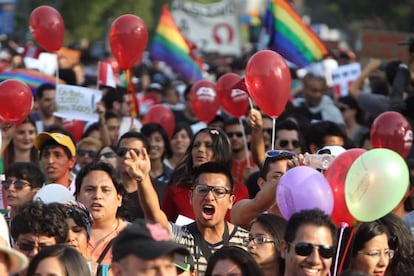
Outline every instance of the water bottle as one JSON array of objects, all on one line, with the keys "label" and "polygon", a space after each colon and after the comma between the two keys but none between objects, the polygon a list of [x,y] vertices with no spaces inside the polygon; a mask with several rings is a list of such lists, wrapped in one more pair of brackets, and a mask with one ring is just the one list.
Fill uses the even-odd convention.
[{"label": "water bottle", "polygon": [[304,165],[311,167],[315,169],[325,170],[328,168],[335,158],[336,157],[330,154],[305,154],[304,159]]}]

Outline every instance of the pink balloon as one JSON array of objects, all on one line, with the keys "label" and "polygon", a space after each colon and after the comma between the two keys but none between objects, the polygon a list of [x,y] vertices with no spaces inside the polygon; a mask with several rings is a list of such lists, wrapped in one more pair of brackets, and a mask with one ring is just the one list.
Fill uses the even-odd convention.
[{"label": "pink balloon", "polygon": [[332,213],[334,203],[332,190],[329,184],[323,175],[318,171],[310,167],[304,166],[298,166],[287,171],[281,178],[276,190],[276,201],[283,216],[288,219],[295,213],[304,210],[317,208],[329,215]]}]

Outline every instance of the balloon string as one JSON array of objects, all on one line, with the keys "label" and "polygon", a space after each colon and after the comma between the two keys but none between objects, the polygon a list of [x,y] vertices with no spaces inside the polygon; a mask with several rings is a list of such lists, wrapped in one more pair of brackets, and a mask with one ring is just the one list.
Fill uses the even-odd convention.
[{"label": "balloon string", "polygon": [[254,109],[254,105],[252,100],[249,96],[248,98],[250,107],[250,109]]},{"label": "balloon string", "polygon": [[136,98],[134,85],[132,81],[132,70],[133,69],[129,68],[125,70],[125,71],[127,83],[127,93],[132,103],[132,104],[130,108],[130,114],[132,118],[138,118],[139,114],[139,108],[137,98]]},{"label": "balloon string", "polygon": [[[339,275],[342,271],[342,270],[346,257],[348,251],[352,240],[354,235],[356,231],[356,226],[357,225],[353,226],[346,246],[344,250],[343,255],[338,271]],[[338,249],[339,251],[339,246]]]},{"label": "balloon string", "polygon": [[276,117],[271,118],[273,119],[272,135],[272,150],[276,149],[275,148],[275,138],[276,122]]},{"label": "balloon string", "polygon": [[242,120],[241,116],[239,119],[240,126],[241,124],[243,138],[245,149],[246,161],[247,167],[250,168],[249,152],[248,149],[247,141],[245,133],[245,130]]},{"label": "balloon string", "polygon": [[333,275],[336,276],[337,274],[338,262],[340,251],[341,246],[343,237],[343,235],[345,228],[349,225],[346,223],[341,223],[340,233],[339,237],[338,246],[337,245],[338,251],[337,249],[336,255],[334,267],[334,271]]}]

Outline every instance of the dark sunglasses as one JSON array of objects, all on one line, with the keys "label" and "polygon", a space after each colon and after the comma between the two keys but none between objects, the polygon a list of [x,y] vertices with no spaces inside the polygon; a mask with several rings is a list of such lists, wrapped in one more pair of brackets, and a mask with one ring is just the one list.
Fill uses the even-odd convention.
[{"label": "dark sunglasses", "polygon": [[279,141],[279,145],[282,149],[283,148],[287,147],[290,142],[291,144],[294,148],[298,148],[300,147],[300,143],[299,140],[281,140]]},{"label": "dark sunglasses", "polygon": [[10,189],[11,185],[14,185],[14,188],[18,190],[22,189],[26,186],[32,186],[29,182],[21,179],[13,180],[8,179],[1,182],[3,188],[6,190]]},{"label": "dark sunglasses", "polygon": [[118,155],[114,152],[106,152],[104,153],[100,153],[98,157],[99,158],[103,157],[106,158],[114,158]]},{"label": "dark sunglasses", "polygon": [[234,136],[239,137],[237,138],[241,138],[243,135],[243,133],[242,132],[228,132],[227,135],[230,139],[231,138]]},{"label": "dark sunglasses", "polygon": [[97,154],[97,152],[92,150],[78,150],[77,152],[77,156],[84,157],[87,155],[90,157],[95,158]]},{"label": "dark sunglasses", "polygon": [[130,150],[133,150],[136,154],[138,156],[140,155],[140,151],[139,150],[134,148],[130,148],[120,147],[119,149],[118,147],[116,154],[120,157],[125,157],[126,153]]},{"label": "dark sunglasses", "polygon": [[292,159],[296,157],[297,157],[296,153],[292,152],[293,151],[283,150],[270,150],[266,152],[266,160],[267,158],[274,159]]},{"label": "dark sunglasses", "polygon": [[332,258],[333,257],[335,252],[334,247],[325,245],[318,245],[310,243],[302,242],[300,242],[295,244],[294,248],[297,255],[305,257],[310,256],[313,251],[315,247],[317,249],[320,256],[326,259]]},{"label": "dark sunglasses", "polygon": [[34,250],[36,247],[39,251],[47,247],[51,245],[39,245],[28,243],[17,243],[18,246],[20,250],[30,252]]}]

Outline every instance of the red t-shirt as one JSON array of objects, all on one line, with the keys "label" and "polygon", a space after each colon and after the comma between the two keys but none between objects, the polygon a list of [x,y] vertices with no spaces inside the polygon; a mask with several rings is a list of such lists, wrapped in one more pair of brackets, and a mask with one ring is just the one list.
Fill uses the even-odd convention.
[{"label": "red t-shirt", "polygon": [[[190,203],[190,186],[182,184],[176,185],[172,184],[167,188],[167,192],[163,202],[162,209],[167,216],[169,221],[175,222],[179,214],[190,218],[195,219],[193,209]],[[238,200],[249,198],[248,190],[246,186],[242,183],[235,183],[234,192],[236,198],[235,202],[240,201]],[[230,222],[230,209],[226,215],[225,219]]]}]

